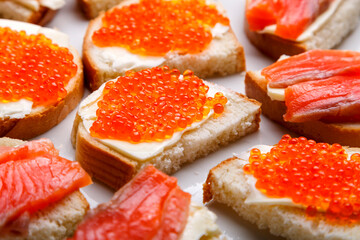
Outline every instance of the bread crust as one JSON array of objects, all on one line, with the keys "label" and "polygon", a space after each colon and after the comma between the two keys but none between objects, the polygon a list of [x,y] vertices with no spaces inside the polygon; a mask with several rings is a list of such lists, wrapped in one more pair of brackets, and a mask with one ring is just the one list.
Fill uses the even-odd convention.
[{"label": "bread crust", "polygon": [[330,49],[339,45],[343,39],[347,37],[356,26],[359,20],[360,12],[360,0],[342,0],[338,8],[328,21],[324,24],[309,38],[302,42],[298,42],[287,40],[272,34],[259,32],[250,30],[246,18],[244,22],[244,29],[248,38],[255,47],[265,54],[276,60],[282,55],[285,54],[290,56],[314,49]]},{"label": "bread crust", "polygon": [[74,48],[69,48],[74,57],[74,62],[78,67],[76,75],[69,81],[66,96],[55,104],[51,106],[34,108],[30,114],[21,119],[0,119],[0,137],[6,136],[7,137],[23,139],[29,139],[37,136],[47,131],[59,123],[77,106],[81,99],[84,91],[83,76],[83,66],[79,55]]},{"label": "bread crust", "polygon": [[302,53],[307,51],[306,46],[303,44],[281,38],[275,35],[266,33],[259,33],[255,31],[251,31],[249,28],[249,25],[245,19],[244,24],[244,28],[246,35],[252,44],[257,47],[260,51],[274,59],[278,59],[281,55],[285,54],[290,56]]},{"label": "bread crust", "polygon": [[[231,28],[229,25],[229,30],[226,34],[228,49],[233,50],[225,57],[216,57],[205,54],[207,50],[211,51],[210,47],[199,54],[185,54],[183,55],[171,52],[164,55],[165,61],[160,66],[166,65],[172,68],[177,68],[182,72],[188,69],[192,70],[199,78],[205,78],[219,76],[223,76],[240,72],[245,71],[246,67],[244,49],[237,39],[235,34]],[[99,59],[94,59],[90,51],[94,47],[95,47],[92,41],[92,34],[101,24],[101,20],[105,13],[102,13],[96,18],[90,21],[90,22],[85,35],[83,45],[83,57],[86,80],[86,84],[92,92],[100,87],[106,81],[125,74],[125,70],[118,72],[113,72],[113,70],[109,69],[104,70],[100,68],[96,62]],[[133,0],[127,0],[122,2],[113,8],[119,8],[131,2],[136,2]]]},{"label": "bread crust", "polygon": [[285,122],[282,117],[286,111],[285,102],[273,100],[267,95],[267,81],[263,78],[259,78],[255,72],[250,71],[246,73],[245,80],[245,91],[247,96],[255,99],[262,103],[262,110],[263,114],[272,120],[301,135],[320,142],[337,143],[348,146],[356,147],[360,146],[360,125],[356,126],[357,125],[346,126],[341,124],[327,123],[319,121],[315,121],[300,123]]},{"label": "bread crust", "polygon": [[[230,103],[229,112],[224,112],[223,120],[217,119],[216,120],[208,119],[209,123],[208,127],[205,126],[206,122],[199,128],[186,132],[177,143],[164,149],[164,151],[148,161],[139,161],[129,158],[105,145],[98,140],[90,136],[83,123],[81,118],[77,113],[72,132],[72,143],[76,150],[75,158],[88,173],[114,189],[118,189],[127,182],[142,168],[149,164],[153,164],[158,169],[170,175],[181,167],[180,166],[186,162],[191,162],[198,158],[203,157],[225,145],[240,138],[240,137],[258,130],[260,122],[260,103],[254,100],[248,98],[242,94],[231,92],[234,99],[227,99]],[[230,126],[223,127],[223,130],[213,129],[215,123],[218,128],[222,127],[222,121],[231,122]],[[234,114],[235,109],[240,112]],[[208,135],[203,135],[203,130]],[[221,88],[220,91],[224,92]]]},{"label": "bread crust", "polygon": [[111,149],[94,138],[92,138],[85,128],[79,115],[77,114],[72,132],[72,144],[76,149],[75,158],[88,173],[93,177],[100,180],[112,188],[116,190],[132,179],[138,169],[138,163]]}]

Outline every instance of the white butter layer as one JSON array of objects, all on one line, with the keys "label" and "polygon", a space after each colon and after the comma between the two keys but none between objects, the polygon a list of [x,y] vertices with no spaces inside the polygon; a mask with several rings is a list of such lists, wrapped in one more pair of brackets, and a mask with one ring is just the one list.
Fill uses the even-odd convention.
[{"label": "white butter layer", "polygon": [[[162,57],[156,56],[150,56],[140,55],[132,53],[125,48],[117,47],[98,47],[94,45],[90,50],[92,56],[96,56],[97,60],[96,61],[100,66],[102,68],[110,67],[113,72],[125,72],[131,70],[137,71],[142,69],[151,68],[162,65],[166,60],[166,56]],[[226,33],[229,31],[229,26],[227,26],[217,23],[211,30],[214,39],[218,39],[222,37]]]},{"label": "white butter layer", "polygon": [[65,5],[65,1],[63,0],[40,0],[40,4],[43,6],[48,7],[50,9],[55,10],[59,9]]},{"label": "white butter layer", "polygon": [[200,240],[204,236],[216,236],[222,233],[220,231],[215,223],[216,219],[216,215],[204,207],[198,204],[192,202],[190,206],[189,215],[186,226],[179,240]]},{"label": "white butter layer", "polygon": [[20,100],[15,102],[1,103],[0,104],[0,119],[8,117],[11,119],[19,119],[23,118],[31,112],[32,108],[33,102],[23,99]]},{"label": "white butter layer", "polygon": [[[49,28],[44,28],[37,25],[16,21],[4,19],[0,19],[0,27],[8,27],[13,30],[20,31],[25,31],[27,35],[35,34],[39,34],[41,33],[52,40],[52,41],[60,46],[69,48],[69,40],[67,35],[63,33],[53,29]],[[0,103],[0,118],[9,117],[12,119],[18,119],[23,118],[27,115],[31,113],[32,109],[33,102],[23,99],[16,102],[6,103]]]},{"label": "white butter layer", "polygon": [[[313,37],[316,32],[331,18],[336,11],[340,4],[341,4],[342,0],[335,0],[335,1],[331,3],[328,9],[319,16],[316,19],[296,40],[298,42],[303,42]],[[275,35],[276,28],[276,24],[272,25],[270,25],[264,28],[263,30],[259,31],[259,33],[264,33],[273,34]]]},{"label": "white butter layer", "polygon": [[[255,186],[257,180],[253,175],[249,174],[245,174],[247,180],[246,180],[249,187],[250,192],[249,196],[245,199],[245,204],[252,204],[271,205],[275,205],[290,206],[304,208],[306,207],[302,205],[294,203],[291,198],[272,198],[268,197],[257,189]],[[250,149],[257,148],[261,151],[261,153],[265,153],[269,152],[272,148],[274,146],[264,145],[257,145],[253,147]],[[244,164],[248,163],[248,160],[250,156],[250,150],[237,155],[235,155],[239,158],[243,161],[244,161]],[[350,159],[350,156],[355,153],[359,153],[359,151],[345,149],[348,155],[348,159]]]},{"label": "white butter layer", "polygon": [[[141,161],[145,161],[157,155],[163,151],[167,147],[171,146],[180,140],[181,136],[186,132],[199,127],[203,123],[210,117],[214,114],[212,109],[207,116],[200,121],[196,122],[182,130],[174,133],[171,138],[166,139],[162,141],[134,143],[124,141],[109,139],[103,139],[97,138],[99,141],[115,150],[132,158]],[[96,112],[98,108],[97,103],[99,101],[103,91],[105,84],[103,84],[100,88],[88,96],[80,105],[78,113],[81,118],[82,118],[85,129],[90,133],[90,128],[96,119]],[[207,95],[213,97],[218,90],[217,90],[210,85]]]}]

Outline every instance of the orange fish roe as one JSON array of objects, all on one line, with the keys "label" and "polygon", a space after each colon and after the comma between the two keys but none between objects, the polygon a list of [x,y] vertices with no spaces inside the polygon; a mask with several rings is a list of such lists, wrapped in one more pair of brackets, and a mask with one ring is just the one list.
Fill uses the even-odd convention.
[{"label": "orange fish roe", "polygon": [[103,91],[103,97],[98,103],[97,118],[90,129],[91,136],[101,138],[114,139],[132,142],[159,141],[171,137],[175,131],[180,131],[195,122],[203,119],[208,115],[210,110],[214,108],[214,116],[216,117],[224,111],[224,106],[228,99],[220,92],[216,93],[214,97],[206,97],[209,87],[191,71],[185,71],[182,78],[178,69],[171,70],[166,66],[161,68],[157,67],[136,72],[128,71],[125,76],[120,77],[115,81],[107,82]]},{"label": "orange fish roe", "polygon": [[52,41],[41,34],[35,35],[28,35],[23,31],[18,32],[10,29],[0,27],[0,102],[4,103],[17,101],[21,99],[26,99],[33,102],[33,106],[46,105],[53,103],[66,96],[66,91],[65,86],[77,71],[77,66],[73,61],[73,56],[68,49],[64,48],[52,43]]},{"label": "orange fish roe", "polygon": [[277,198],[291,198],[294,203],[303,205],[307,207],[306,211],[309,216],[313,216],[319,211],[327,212],[327,216],[346,219],[358,219],[360,211],[360,154],[353,154],[348,161],[348,156],[343,148],[338,144],[317,143],[312,140],[308,140],[304,137],[296,138],[292,138],[288,135],[284,135],[277,145],[271,149],[270,153],[261,153],[260,150],[255,148],[251,150],[249,159],[250,163],[244,166],[244,171],[249,174],[252,174],[257,180],[255,187],[260,191],[270,197]]},{"label": "orange fish roe", "polygon": [[198,53],[203,51],[212,40],[211,28],[218,23],[229,26],[229,19],[221,15],[216,9],[215,5],[206,5],[205,0],[174,0],[170,1],[164,0],[142,0],[138,3],[115,9],[106,13],[102,20],[103,27],[95,32],[92,37],[94,43],[100,47],[117,46],[126,48],[130,51],[139,54],[159,56],[163,56],[170,51],[177,51],[183,53]]}]

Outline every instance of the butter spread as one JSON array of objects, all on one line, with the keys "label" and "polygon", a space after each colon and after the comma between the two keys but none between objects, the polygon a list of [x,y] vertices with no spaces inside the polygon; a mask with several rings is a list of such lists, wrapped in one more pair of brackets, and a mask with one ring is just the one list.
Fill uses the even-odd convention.
[{"label": "butter spread", "polygon": [[15,102],[1,103],[0,104],[0,118],[2,119],[8,117],[11,119],[19,119],[23,118],[31,112],[32,108],[33,102],[23,99],[20,100]]},{"label": "butter spread", "polygon": [[40,4],[43,6],[47,7],[53,10],[55,10],[59,9],[65,5],[65,1],[63,0],[40,0]]},{"label": "butter spread", "polygon": [[179,240],[187,240],[191,239],[193,240],[197,240],[204,239],[201,237],[207,236],[207,237],[220,235],[221,233],[216,224],[215,223],[216,219],[216,215],[208,210],[202,206],[192,202],[190,206],[189,215],[185,228]]}]

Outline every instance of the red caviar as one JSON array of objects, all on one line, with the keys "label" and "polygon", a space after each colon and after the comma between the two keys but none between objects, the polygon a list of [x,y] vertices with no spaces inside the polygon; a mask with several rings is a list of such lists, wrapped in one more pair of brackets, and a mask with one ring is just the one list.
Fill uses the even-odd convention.
[{"label": "red caviar", "polygon": [[224,110],[227,99],[222,93],[218,92],[212,97],[206,96],[209,88],[201,79],[194,75],[192,71],[186,70],[182,77],[177,69],[170,70],[167,66],[163,67],[157,67],[136,72],[128,71],[125,76],[120,77],[115,81],[107,82],[103,91],[103,97],[98,103],[97,118],[90,129],[90,133],[94,137],[113,139],[132,142],[159,141],[171,137],[175,131],[180,131],[193,123],[201,120],[208,116],[211,109],[216,108],[214,117],[218,117]]},{"label": "red caviar", "polygon": [[304,137],[296,138],[292,138],[288,135],[284,135],[277,145],[271,149],[269,153],[261,153],[260,150],[255,148],[251,150],[249,159],[250,163],[244,166],[244,171],[249,174],[253,174],[257,181],[255,186],[260,191],[270,197],[279,198],[287,197],[292,199],[294,203],[307,206],[306,212],[309,216],[313,216],[319,211],[324,211],[330,216],[344,218],[358,218],[360,211],[360,154],[352,154],[349,160],[347,154],[340,144],[336,144],[330,145],[326,143],[317,143],[312,140],[308,140]]},{"label": "red caviar", "polygon": [[34,35],[28,35],[23,31],[18,32],[9,28],[0,28],[0,102],[4,103],[17,101],[21,99],[26,99],[33,102],[33,106],[46,105],[53,103],[66,96],[66,91],[65,87],[69,80],[77,73],[77,66],[73,61],[73,56],[69,50],[52,43],[53,42],[42,34]]},{"label": "red caviar", "polygon": [[118,46],[126,48],[130,51],[135,53],[147,55],[162,56],[171,51],[177,51],[181,53],[198,53],[204,50],[212,40],[211,28],[218,23],[228,26],[230,21],[216,10],[215,5],[206,5],[205,0],[174,0],[170,1],[160,0],[142,0],[138,3],[136,3],[120,8],[116,8],[106,13],[102,20],[103,27],[95,31],[92,37],[94,43],[99,47]]}]

